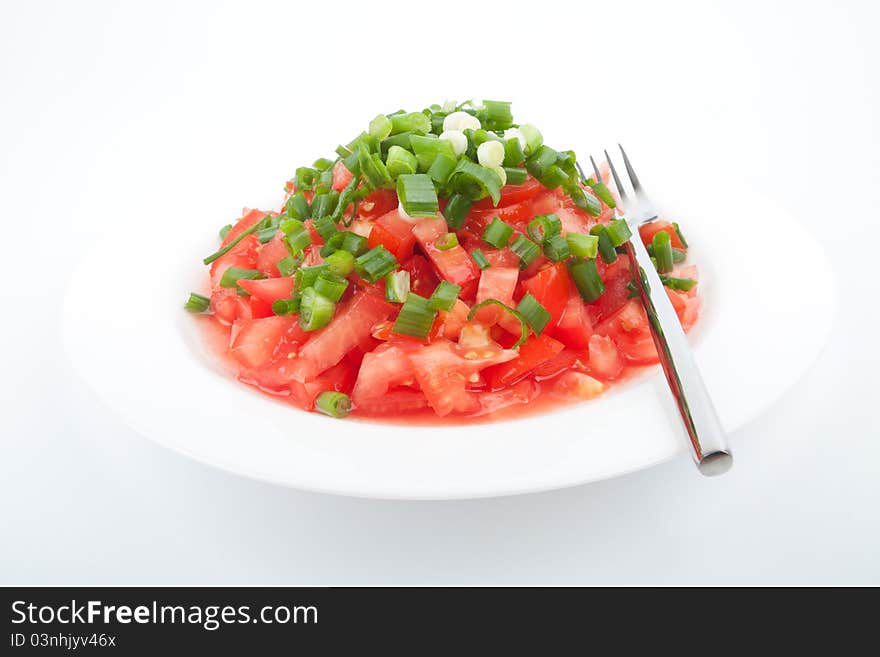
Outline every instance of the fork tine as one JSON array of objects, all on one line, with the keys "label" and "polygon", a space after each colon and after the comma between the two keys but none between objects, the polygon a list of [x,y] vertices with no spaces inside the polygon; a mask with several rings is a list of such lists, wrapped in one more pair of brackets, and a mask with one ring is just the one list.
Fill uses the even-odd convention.
[{"label": "fork tine", "polygon": [[618,144],[620,150],[623,158],[626,170],[636,196],[643,194],[643,189],[632,167],[628,157],[622,145]]},{"label": "fork tine", "polygon": [[604,151],[604,152],[612,178],[617,189],[620,200],[626,203],[627,197],[626,190],[622,184],[607,150]]},{"label": "fork tine", "polygon": [[597,183],[602,182],[602,179],[597,165],[592,155],[590,155],[590,160],[594,171],[595,177]]}]

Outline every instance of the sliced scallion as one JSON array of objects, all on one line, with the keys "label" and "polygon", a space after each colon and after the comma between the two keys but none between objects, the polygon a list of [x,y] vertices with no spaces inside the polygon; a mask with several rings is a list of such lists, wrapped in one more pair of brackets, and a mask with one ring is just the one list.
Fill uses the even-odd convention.
[{"label": "sliced scallion", "polygon": [[292,298],[278,299],[272,303],[272,310],[275,315],[282,316],[294,314],[299,312],[301,301],[301,295],[297,294]]},{"label": "sliced scallion", "polygon": [[346,277],[354,270],[355,256],[347,250],[339,250],[329,255],[325,259],[325,263],[329,271],[338,276]]},{"label": "sliced scallion", "polygon": [[484,100],[483,105],[486,111],[486,117],[483,125],[489,130],[505,130],[513,126],[513,118],[511,110],[511,102]]},{"label": "sliced scallion", "polygon": [[417,172],[418,162],[416,156],[408,150],[396,145],[392,145],[389,149],[386,161],[386,167],[390,176],[396,178],[401,175],[408,174],[414,174]]},{"label": "sliced scallion", "polygon": [[496,216],[486,227],[482,236],[483,241],[495,248],[504,248],[508,243],[514,231],[513,227],[503,221]]},{"label": "sliced scallion", "polygon": [[595,259],[590,259],[572,258],[567,265],[572,278],[582,298],[587,302],[592,302],[599,298],[605,290],[605,286],[598,272]]},{"label": "sliced scallion", "polygon": [[412,217],[435,217],[439,210],[439,204],[435,187],[430,177],[425,174],[406,174],[398,177],[397,186],[397,193],[401,204],[408,215]]},{"label": "sliced scallion", "polygon": [[514,137],[505,140],[504,144],[505,150],[505,155],[503,163],[503,167],[516,167],[524,162],[525,158],[522,147],[518,138]]},{"label": "sliced scallion", "polygon": [[664,286],[674,290],[686,292],[692,289],[697,283],[696,279],[672,277],[669,276],[661,275],[660,279]]},{"label": "sliced scallion", "polygon": [[473,203],[471,199],[461,194],[453,194],[449,199],[444,211],[444,215],[449,227],[455,230],[461,229]]},{"label": "sliced scallion", "polygon": [[232,230],[233,226],[232,224],[227,224],[220,229],[219,234],[221,240],[225,240],[230,231]]},{"label": "sliced scallion", "polygon": [[475,200],[488,196],[492,199],[493,205],[497,205],[500,200],[500,193],[502,185],[502,181],[498,174],[490,169],[486,168],[467,158],[462,158],[449,178],[448,184],[456,192]]},{"label": "sliced scallion", "polygon": [[312,331],[320,329],[327,325],[332,321],[335,311],[336,304],[330,299],[317,292],[314,287],[307,287],[302,292],[299,313],[299,323],[302,328],[307,331]]},{"label": "sliced scallion", "polygon": [[296,270],[302,262],[302,258],[297,258],[289,254],[281,259],[275,264],[282,276],[290,276],[294,274]]},{"label": "sliced scallion", "polygon": [[598,224],[591,228],[591,234],[598,237],[598,251],[605,263],[610,264],[617,260],[618,255],[604,225]]},{"label": "sliced scallion", "polygon": [[428,300],[410,291],[392,328],[393,333],[424,339],[428,336],[430,332],[437,315],[436,311],[432,310],[429,306]]},{"label": "sliced scallion", "polygon": [[520,322],[521,332],[520,338],[511,347],[515,349],[526,341],[528,337],[528,324],[526,320],[519,311],[508,306],[502,302],[494,298],[490,298],[472,307],[468,315],[468,320],[471,321],[479,310],[490,305],[494,305],[499,307],[514,317]]},{"label": "sliced scallion", "polygon": [[355,259],[355,270],[361,278],[370,283],[374,283],[400,266],[393,254],[387,250],[384,246],[379,245]]},{"label": "sliced scallion", "polygon": [[433,310],[441,310],[448,311],[452,309],[462,289],[461,286],[456,285],[444,280],[438,284],[428,301],[428,307]]},{"label": "sliced scallion", "polygon": [[342,419],[349,415],[352,407],[351,400],[347,394],[336,391],[323,391],[317,397],[315,403],[315,409],[324,414],[337,419]]},{"label": "sliced scallion", "polygon": [[571,255],[583,258],[595,258],[598,254],[599,238],[596,236],[570,232],[566,235],[566,239]]},{"label": "sliced scallion", "polygon": [[389,301],[395,303],[404,303],[410,290],[410,272],[405,270],[399,270],[385,275],[385,298]]},{"label": "sliced scallion", "polygon": [[299,268],[295,274],[295,288],[300,291],[313,286],[319,275],[330,269],[326,264],[318,265]]},{"label": "sliced scallion", "polygon": [[503,166],[507,178],[506,183],[508,185],[520,185],[525,183],[528,175],[526,169],[517,167],[513,167]]},{"label": "sliced scallion", "polygon": [[537,215],[527,224],[527,231],[532,240],[540,243],[555,235],[561,234],[561,219],[554,213]]},{"label": "sliced scallion", "polygon": [[610,208],[616,208],[616,203],[612,195],[604,182],[599,181],[589,185],[597,197]]},{"label": "sliced scallion", "polygon": [[394,135],[405,132],[411,132],[424,135],[431,132],[431,123],[430,119],[426,114],[418,112],[411,112],[413,113],[397,114],[389,117],[392,126],[390,134]]},{"label": "sliced scallion", "polygon": [[613,246],[617,247],[622,245],[628,241],[632,235],[631,231],[627,222],[621,218],[610,222],[606,227],[606,231],[610,239]]},{"label": "sliced scallion", "polygon": [[453,232],[449,232],[442,235],[435,240],[434,245],[438,250],[443,251],[451,249],[459,245],[458,236]]},{"label": "sliced scallion", "polygon": [[524,269],[530,265],[541,253],[541,249],[539,245],[527,238],[523,235],[519,235],[509,247],[520,259],[520,268]]},{"label": "sliced scallion", "polygon": [[457,158],[442,153],[437,155],[433,162],[427,171],[427,175],[434,181],[441,185],[445,184],[457,166]]},{"label": "sliced scallion", "polygon": [[518,304],[516,309],[525,319],[535,334],[540,335],[543,331],[551,319],[551,315],[541,303],[530,293],[526,293]]},{"label": "sliced scallion", "polygon": [[543,246],[546,257],[554,262],[559,262],[568,258],[571,254],[567,240],[560,235],[553,235],[543,242]]},{"label": "sliced scallion", "polygon": [[380,114],[371,121],[369,125],[368,131],[370,135],[381,141],[390,135],[393,127],[392,122],[387,116]]},{"label": "sliced scallion", "polygon": [[339,302],[349,285],[348,279],[330,272],[328,267],[328,270],[320,273],[314,283],[314,288],[316,292],[329,299],[335,303]]},{"label": "sliced scallion", "polygon": [[476,249],[471,252],[471,256],[477,265],[482,271],[490,267],[490,263],[481,249]]},{"label": "sliced scallion", "polygon": [[210,308],[210,298],[201,295],[196,293],[190,293],[188,300],[184,305],[184,308],[188,311],[194,313],[204,313]]},{"label": "sliced scallion", "polygon": [[673,222],[673,226],[675,231],[682,245],[685,249],[689,248],[688,243],[683,234],[677,222]]},{"label": "sliced scallion", "polygon": [[664,230],[659,230],[652,238],[653,255],[656,260],[656,268],[659,273],[667,273],[673,270],[674,263],[674,257],[672,251],[671,238],[668,232]]},{"label": "sliced scallion", "polygon": [[203,264],[207,265],[210,264],[227,253],[245,238],[267,227],[271,222],[271,218],[267,215],[262,220],[258,221],[246,230],[241,233],[226,245],[214,253],[208,256],[203,259]]}]

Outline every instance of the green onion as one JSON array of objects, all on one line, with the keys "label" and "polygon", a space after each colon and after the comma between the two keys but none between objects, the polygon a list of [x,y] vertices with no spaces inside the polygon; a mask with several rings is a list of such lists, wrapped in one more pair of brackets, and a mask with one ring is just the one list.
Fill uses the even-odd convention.
[{"label": "green onion", "polygon": [[610,208],[616,208],[616,203],[612,195],[604,182],[600,181],[592,184],[590,186],[596,196]]},{"label": "green onion", "polygon": [[320,255],[325,258],[334,253],[342,248],[342,244],[347,233],[342,231],[338,231],[326,239],[326,240],[320,251]]},{"label": "green onion", "polygon": [[592,193],[588,193],[575,184],[565,190],[577,207],[587,212],[592,216],[599,216],[603,210],[600,202]]},{"label": "green onion", "polygon": [[427,172],[427,175],[436,182],[441,185],[445,184],[457,166],[457,159],[453,156],[441,153],[434,160]]},{"label": "green onion", "polygon": [[312,331],[320,329],[329,324],[333,317],[336,305],[332,300],[325,297],[319,293],[312,287],[307,287],[302,292],[300,306],[299,322],[301,327],[307,331]]},{"label": "green onion", "polygon": [[311,217],[309,203],[303,192],[297,192],[288,199],[285,205],[285,212],[287,216],[301,221]]},{"label": "green onion", "polygon": [[323,194],[316,195],[313,200],[311,209],[313,218],[317,220],[325,217],[332,216],[336,208],[340,194],[335,190],[331,190]]},{"label": "green onion", "polygon": [[335,303],[339,302],[349,285],[348,279],[330,272],[328,267],[328,270],[321,273],[314,282],[314,288],[316,292],[329,299]]},{"label": "green onion", "polygon": [[473,202],[470,198],[460,194],[453,194],[449,199],[444,211],[444,215],[450,228],[457,230],[462,227]]},{"label": "green onion", "polygon": [[331,170],[334,165],[334,161],[326,158],[319,158],[313,162],[312,167],[319,171],[324,172],[324,171]]},{"label": "green onion", "polygon": [[474,249],[470,255],[481,270],[484,270],[490,267],[491,264],[483,252],[479,249]]},{"label": "green onion", "polygon": [[511,102],[484,100],[483,102],[486,112],[486,119],[483,124],[488,130],[505,130],[513,126],[513,118],[511,110]]},{"label": "green onion", "polygon": [[315,409],[333,418],[342,419],[349,415],[352,407],[351,400],[347,394],[335,391],[323,391],[317,397],[315,403]]},{"label": "green onion", "polygon": [[224,272],[220,281],[220,286],[227,288],[237,287],[237,283],[239,279],[253,280],[266,278],[264,274],[258,270],[233,267],[229,267]]},{"label": "green onion", "polygon": [[527,156],[534,153],[543,145],[543,137],[539,130],[534,126],[530,124],[523,124],[518,127],[525,138],[527,142],[524,151]]},{"label": "green onion", "polygon": [[424,135],[431,132],[431,122],[428,116],[419,112],[393,115],[389,117],[392,126],[390,135],[394,135],[405,132],[412,132]]},{"label": "green onion", "polygon": [[517,310],[525,319],[536,335],[540,335],[543,331],[551,319],[551,315],[541,303],[530,293],[526,293],[517,306]]},{"label": "green onion", "polygon": [[355,270],[361,278],[370,283],[374,283],[389,273],[396,269],[399,265],[393,254],[391,254],[384,246],[379,245],[355,259]]},{"label": "green onion", "polygon": [[577,178],[578,175],[576,165],[577,160],[574,151],[569,150],[565,151],[559,151],[557,158],[557,165],[568,175]]},{"label": "green onion", "polygon": [[466,158],[462,158],[449,178],[448,185],[456,192],[475,200],[488,196],[492,198],[493,204],[497,206],[500,200],[501,180],[497,173]]},{"label": "green onion", "polygon": [[282,276],[292,276],[301,263],[302,260],[296,258],[291,255],[287,255],[276,263],[276,267],[277,267]]},{"label": "green onion", "polygon": [[326,257],[325,262],[330,272],[338,276],[348,276],[354,270],[355,256],[350,252],[346,250],[338,250]]},{"label": "green onion", "polygon": [[203,259],[203,264],[207,265],[210,264],[227,253],[246,237],[266,227],[272,221],[268,215],[244,231],[226,245],[214,253],[208,256]]},{"label": "green onion", "polygon": [[541,242],[561,233],[561,221],[558,215],[552,213],[536,216],[527,224],[527,232],[532,239],[537,242]]},{"label": "green onion", "polygon": [[284,241],[290,253],[295,255],[301,252],[312,243],[311,234],[308,229],[303,226],[290,233],[285,236]]},{"label": "green onion", "polygon": [[673,226],[675,231],[682,245],[685,249],[689,248],[688,243],[683,234],[677,222],[673,222]]},{"label": "green onion", "polygon": [[428,300],[428,307],[433,310],[439,310],[450,311],[453,307],[462,289],[461,286],[456,285],[444,280],[442,280],[434,291],[432,295]]},{"label": "green onion", "polygon": [[687,257],[686,251],[673,247],[672,251],[673,253],[673,262],[677,264],[685,261]]},{"label": "green onion", "polygon": [[496,299],[490,298],[472,307],[468,315],[468,320],[471,321],[478,310],[489,305],[495,305],[501,308],[513,316],[520,322],[521,332],[520,338],[511,347],[515,349],[526,341],[528,337],[528,324],[526,320],[520,312],[510,307]]},{"label": "green onion", "polygon": [[428,136],[414,135],[411,138],[412,149],[416,156],[421,171],[427,171],[431,166],[439,155],[446,155],[454,161],[458,161],[454,149],[451,142],[446,140],[442,140],[433,135]]},{"label": "green onion", "polygon": [[506,185],[522,185],[526,180],[528,175],[526,169],[515,167],[511,167],[505,166],[504,168],[507,178]]},{"label": "green onion", "polygon": [[224,240],[232,229],[234,225],[230,224],[227,224],[220,229],[219,234],[221,240]]},{"label": "green onion", "polygon": [[295,219],[286,219],[280,222],[279,227],[285,235],[287,235],[301,231],[306,229],[303,221]]},{"label": "green onion", "polygon": [[604,225],[597,224],[591,228],[591,234],[598,237],[598,251],[602,258],[607,264],[611,264],[617,260],[618,255]]},{"label": "green onion", "polygon": [[362,174],[370,185],[375,188],[382,187],[392,179],[380,157],[376,154],[372,154],[362,145],[358,150],[358,162]]},{"label": "green onion", "polygon": [[671,244],[671,238],[668,232],[661,230],[654,234],[652,241],[653,253],[657,263],[656,268],[659,273],[668,273],[673,269],[674,261]]},{"label": "green onion", "polygon": [[329,193],[332,189],[332,184],[334,176],[332,170],[326,170],[319,173],[315,188],[315,192],[317,195]]},{"label": "green onion", "polygon": [[369,125],[368,132],[370,135],[381,141],[389,136],[392,130],[392,121],[385,116],[380,114],[371,121]]},{"label": "green onion", "polygon": [[437,238],[434,243],[435,248],[441,251],[445,251],[453,248],[459,245],[458,236],[453,232],[448,232]]},{"label": "green onion", "polygon": [[189,297],[184,307],[187,311],[195,313],[204,313],[210,308],[210,298],[194,293],[190,293]]},{"label": "green onion", "polygon": [[257,232],[258,241],[262,244],[265,244],[273,239],[277,233],[278,228],[274,225],[271,225],[268,227]]},{"label": "green onion", "polygon": [[328,239],[338,231],[337,222],[332,216],[326,215],[328,216],[323,216],[314,220],[314,227],[316,231],[325,241]]},{"label": "green onion", "polygon": [[559,262],[568,258],[571,254],[567,240],[560,235],[554,235],[543,242],[544,252],[547,258],[554,262]]},{"label": "green onion", "polygon": [[366,252],[367,248],[368,238],[349,231],[343,232],[343,239],[341,245],[341,249],[350,253],[356,257]]},{"label": "green onion", "polygon": [[537,176],[542,184],[549,189],[555,189],[568,182],[570,176],[559,166],[555,164],[548,168],[542,176]]},{"label": "green onion", "polygon": [[622,219],[618,219],[610,222],[606,227],[606,231],[614,247],[620,246],[627,242],[631,238],[632,234],[630,229],[626,221]]},{"label": "green onion", "polygon": [[663,285],[671,289],[686,292],[692,289],[697,283],[696,279],[686,278],[680,278],[661,275],[660,278]]},{"label": "green onion", "polygon": [[534,177],[540,180],[554,167],[559,168],[556,163],[559,155],[557,151],[547,146],[542,146],[526,160],[526,167],[529,173]]},{"label": "green onion", "polygon": [[505,148],[505,157],[503,163],[503,167],[516,167],[525,161],[525,156],[523,152],[522,147],[518,138],[515,137],[505,140],[504,144]]},{"label": "green onion", "polygon": [[605,290],[605,286],[598,272],[595,259],[571,259],[568,264],[568,268],[574,282],[582,298],[587,302],[592,302],[598,299]]},{"label": "green onion", "polygon": [[595,258],[598,254],[599,238],[594,235],[590,235],[575,233],[567,233],[566,239],[571,255],[583,258]]},{"label": "green onion", "polygon": [[496,216],[491,223],[485,229],[482,237],[483,241],[496,248],[504,248],[508,243],[514,231],[513,227],[503,221]]},{"label": "green onion", "polygon": [[301,296],[302,295],[296,294],[293,298],[279,299],[272,303],[272,310],[275,315],[282,316],[294,314],[300,312]]},{"label": "green onion", "polygon": [[408,150],[396,145],[392,145],[389,149],[386,161],[386,167],[390,176],[394,178],[404,174],[416,174],[418,163],[416,156]]},{"label": "green onion", "polygon": [[527,267],[540,255],[541,251],[540,247],[534,242],[530,240],[523,235],[519,235],[509,247],[520,259],[520,268],[523,269]]},{"label": "green onion", "polygon": [[430,332],[437,315],[436,311],[432,310],[429,306],[428,300],[414,293],[410,292],[407,296],[405,301],[392,328],[393,333],[410,336],[422,339],[426,338]]},{"label": "green onion", "polygon": [[411,150],[411,138],[413,133],[409,131],[394,135],[393,135],[383,140],[380,145],[381,153],[388,153],[391,147],[395,145],[407,150]]},{"label": "green onion", "polygon": [[310,167],[301,167],[296,169],[294,180],[294,185],[297,191],[302,191],[311,190],[314,186],[316,179],[318,175],[318,171]]},{"label": "green onion", "polygon": [[388,301],[395,303],[404,303],[410,290],[410,272],[405,270],[399,270],[385,275],[385,296]]},{"label": "green onion", "polygon": [[300,291],[313,286],[319,275],[330,269],[326,264],[298,268],[295,274],[295,288]]},{"label": "green onion", "polygon": [[424,174],[406,174],[398,177],[397,184],[397,193],[401,204],[408,215],[412,217],[431,217],[436,216],[439,210],[439,205],[436,190],[430,177]]}]

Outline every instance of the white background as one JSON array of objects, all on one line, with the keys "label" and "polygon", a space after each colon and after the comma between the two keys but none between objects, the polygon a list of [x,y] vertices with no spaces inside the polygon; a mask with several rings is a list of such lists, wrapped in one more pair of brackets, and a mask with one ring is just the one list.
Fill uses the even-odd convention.
[{"label": "white background", "polygon": [[[876,265],[880,159],[877,12],[869,2],[561,3],[451,3],[261,4],[4,2],[0,11],[0,200],[3,213],[0,356],[0,583],[527,584],[880,583],[880,447]],[[612,481],[537,495],[475,501],[416,503],[348,499],[282,489],[224,474],[162,449],[124,427],[73,374],[61,349],[59,317],[68,274],[84,247],[126,220],[126,208],[139,203],[166,220],[199,221],[213,231],[243,206],[274,199],[294,167],[330,152],[378,112],[468,96],[512,99],[516,114],[541,125],[550,143],[600,149],[622,139],[647,174],[676,167],[685,186],[688,166],[746,178],[792,211],[822,241],[835,267],[838,307],[832,340],[813,369],[769,413],[731,437],[738,461],[723,479],[702,480],[686,458]],[[784,279],[766,281],[779,288],[811,284],[810,261]],[[785,244],[763,244],[745,206],[741,221],[770,259]],[[137,312],[138,299],[106,299],[124,312]],[[733,183],[723,203],[738,202]],[[132,267],[162,267],[159,262],[132,262]]]}]

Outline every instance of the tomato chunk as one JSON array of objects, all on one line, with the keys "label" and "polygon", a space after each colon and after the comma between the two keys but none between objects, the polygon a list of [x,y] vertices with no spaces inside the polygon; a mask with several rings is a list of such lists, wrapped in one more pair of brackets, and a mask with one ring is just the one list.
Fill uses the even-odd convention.
[{"label": "tomato chunk", "polygon": [[497,390],[520,380],[529,374],[536,368],[555,357],[564,349],[565,345],[545,334],[538,336],[533,336],[520,346],[518,356],[514,359],[486,371],[485,376],[491,388]]},{"label": "tomato chunk", "polygon": [[241,325],[231,347],[231,353],[243,366],[250,368],[257,368],[267,364],[273,357],[283,338],[289,334],[299,333],[299,328],[296,317],[284,316],[273,316],[273,317],[245,320]]},{"label": "tomato chunk", "polygon": [[438,237],[448,231],[444,219],[422,219],[417,222],[413,228],[413,232],[420,245],[440,277],[452,283],[462,287],[462,296],[467,297],[475,288],[480,275],[480,271],[476,264],[467,252],[460,244],[446,250],[437,249],[434,245]]},{"label": "tomato chunk", "polygon": [[413,384],[415,379],[413,367],[403,347],[391,344],[385,344],[371,352],[364,355],[353,391],[352,398],[356,405],[361,406],[386,394],[390,388],[406,384]]},{"label": "tomato chunk", "polygon": [[623,369],[623,363],[617,348],[613,340],[605,336],[593,335],[589,341],[589,366],[592,373],[607,380],[613,379],[620,375]]},{"label": "tomato chunk", "polygon": [[271,305],[274,301],[291,297],[293,292],[294,281],[293,277],[279,277],[277,278],[272,278],[249,280],[243,279],[239,281],[239,286],[251,295]]},{"label": "tomato chunk", "polygon": [[368,246],[372,248],[382,245],[395,256],[398,261],[402,263],[411,257],[416,239],[413,233],[413,224],[400,217],[399,211],[395,209],[379,217],[373,225],[368,240]]},{"label": "tomato chunk", "polygon": [[551,330],[558,325],[566,308],[570,294],[570,277],[564,263],[557,263],[540,271],[530,279],[523,281],[523,289],[532,294],[541,305],[550,313],[551,319],[547,328]]},{"label": "tomato chunk", "polygon": [[673,247],[680,249],[685,248],[674,226],[671,222],[663,221],[655,221],[641,225],[639,229],[640,236],[643,242],[646,246],[651,243],[655,234],[661,231],[667,232],[670,236],[670,242]]},{"label": "tomato chunk", "polygon": [[592,324],[585,305],[577,291],[572,290],[558,324],[550,330],[551,335],[559,340],[569,347],[576,350],[582,350],[587,348],[589,344],[589,338],[593,331]]}]

